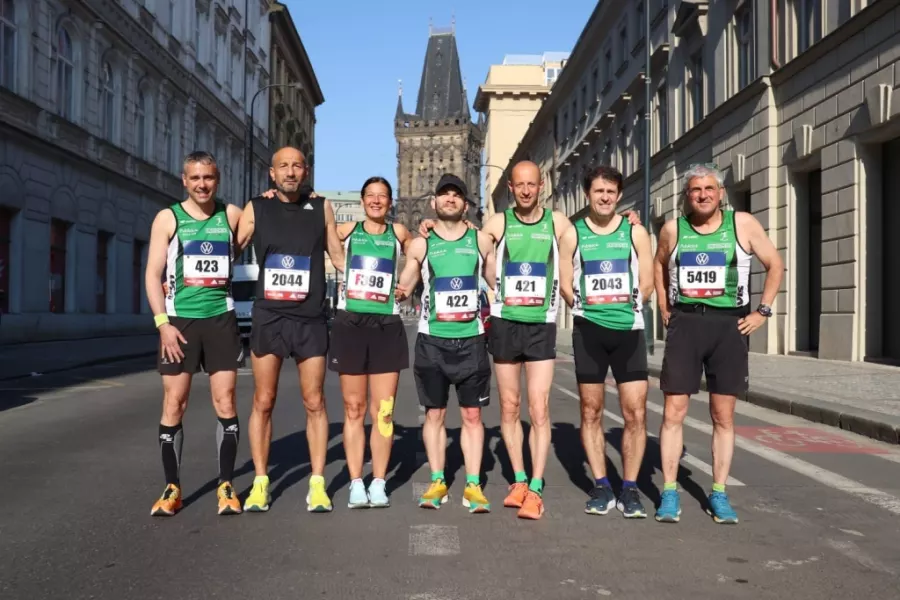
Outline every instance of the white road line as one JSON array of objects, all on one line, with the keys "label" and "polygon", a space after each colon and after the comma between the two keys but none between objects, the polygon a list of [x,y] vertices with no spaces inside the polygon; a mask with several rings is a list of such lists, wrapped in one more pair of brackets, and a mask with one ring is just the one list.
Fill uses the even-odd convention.
[{"label": "white road line", "polygon": [[[780,466],[805,476],[826,486],[843,491],[890,512],[896,515],[900,515],[900,499],[877,489],[869,487],[785,453],[773,449],[737,435],[735,441],[736,446]],[[711,425],[687,416],[684,422],[687,426],[711,436],[713,429]],[[647,402],[647,409],[662,415],[664,409],[653,402]]]},{"label": "white road line", "polygon": [[830,547],[840,553],[870,570],[876,571],[892,575],[896,574],[894,570],[864,552],[853,541],[841,541],[830,539],[825,543]]},{"label": "white road line", "polygon": [[457,526],[430,525],[414,525],[410,527],[409,540],[409,556],[452,556],[460,553],[460,545]]},{"label": "white road line", "polygon": [[[713,477],[713,470],[711,465],[688,453],[684,453],[681,459],[681,461],[697,469],[706,474],[711,478]],[[624,419],[608,410],[604,410],[604,416],[621,425],[624,425]],[[573,398],[579,400],[579,396],[573,392],[559,385],[554,383],[556,389]],[[729,476],[726,483],[730,486],[745,486],[745,484],[736,478]],[[657,439],[655,435],[648,434],[649,438]]]}]

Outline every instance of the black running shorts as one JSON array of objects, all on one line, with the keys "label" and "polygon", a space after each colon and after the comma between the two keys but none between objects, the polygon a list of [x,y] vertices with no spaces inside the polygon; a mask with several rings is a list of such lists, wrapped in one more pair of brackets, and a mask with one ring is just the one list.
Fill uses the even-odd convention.
[{"label": "black running shorts", "polygon": [[340,374],[356,375],[398,372],[409,367],[409,354],[407,337],[404,325],[399,315],[383,315],[348,312],[340,309],[334,319],[332,326],[329,359],[329,369]]},{"label": "black running shorts", "polygon": [[450,385],[455,385],[458,403],[462,407],[484,407],[489,404],[490,392],[491,367],[486,346],[485,336],[481,335],[472,337],[456,339],[442,338],[420,333],[417,337],[415,348],[414,373],[420,404],[427,408],[444,408],[448,405]]},{"label": "black running shorts", "polygon": [[158,358],[158,371],[163,375],[177,375],[183,373],[197,373],[202,369],[209,374],[219,371],[236,371],[242,359],[243,348],[239,335],[237,320],[233,310],[216,316],[205,318],[190,318],[170,316],[168,321],[178,329],[188,344],[180,344],[185,357],[181,362],[173,363],[164,357],[161,348]]},{"label": "black running shorts", "polygon": [[599,325],[581,317],[574,317],[572,338],[574,353],[576,379],[579,384],[604,383],[610,366],[617,384],[635,381],[648,381],[647,352],[644,330],[614,330]]},{"label": "black running shorts", "polygon": [[551,360],[556,358],[556,337],[557,331],[555,323],[525,323],[492,317],[489,332],[489,350],[495,361],[510,362],[523,362]]},{"label": "black running shorts", "polygon": [[704,309],[700,306],[680,305],[672,311],[668,326],[660,383],[663,392],[671,394],[694,394],[699,391],[702,374],[705,368],[707,388],[710,393],[735,396],[745,393],[748,388],[749,373],[748,360],[749,342],[748,337],[741,334],[738,328],[738,320],[747,313],[747,309]]},{"label": "black running shorts", "polygon": [[324,319],[305,319],[285,315],[255,306],[253,310],[250,344],[251,351],[257,356],[273,354],[283,358],[292,357],[298,361],[316,357],[325,357],[328,351],[329,339],[327,326]]}]

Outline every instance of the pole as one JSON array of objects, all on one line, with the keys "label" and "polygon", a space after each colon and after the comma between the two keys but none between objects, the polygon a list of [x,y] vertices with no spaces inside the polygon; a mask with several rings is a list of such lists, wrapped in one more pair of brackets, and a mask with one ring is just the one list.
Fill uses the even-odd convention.
[{"label": "pole", "polygon": [[[641,211],[643,223],[648,233],[651,231],[650,212],[651,153],[651,110],[652,90],[651,65],[650,4],[650,0],[644,0],[645,54],[645,98],[644,145],[645,149],[644,156],[644,188],[643,207]],[[642,310],[645,328],[646,342],[648,354],[653,355],[655,338],[653,312],[650,306],[650,299],[645,299]]]}]

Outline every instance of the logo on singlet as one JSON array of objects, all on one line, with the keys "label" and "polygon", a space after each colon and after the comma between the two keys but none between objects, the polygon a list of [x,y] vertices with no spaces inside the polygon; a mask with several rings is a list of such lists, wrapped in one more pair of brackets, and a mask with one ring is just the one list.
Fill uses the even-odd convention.
[{"label": "logo on singlet", "polygon": [[202,242],[200,248],[201,252],[206,255],[212,254],[213,250],[213,246],[212,243],[208,242]]},{"label": "logo on singlet", "polygon": [[700,265],[704,265],[708,264],[709,260],[709,256],[705,253],[699,253],[696,257],[696,264]]},{"label": "logo on singlet", "polygon": [[463,284],[463,283],[462,279],[456,277],[450,280],[450,287],[454,290],[458,290],[462,288]]},{"label": "logo on singlet", "polygon": [[364,267],[368,270],[375,270],[378,266],[379,262],[377,258],[373,257],[365,257],[363,261]]},{"label": "logo on singlet", "polygon": [[524,262],[526,263],[521,263],[520,268],[520,273],[527,276],[528,275],[532,272],[532,267],[530,263]]},{"label": "logo on singlet", "polygon": [[613,266],[611,262],[609,261],[602,261],[599,267],[601,272],[606,273],[608,273],[612,271]]},{"label": "logo on singlet", "polygon": [[281,261],[282,266],[286,269],[290,269],[293,268],[295,262],[292,256],[284,256]]}]

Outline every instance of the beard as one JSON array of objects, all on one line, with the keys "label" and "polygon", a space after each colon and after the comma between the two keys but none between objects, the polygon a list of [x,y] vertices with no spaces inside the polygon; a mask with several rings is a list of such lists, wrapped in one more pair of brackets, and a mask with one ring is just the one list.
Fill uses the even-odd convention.
[{"label": "beard", "polygon": [[452,222],[459,222],[462,220],[466,210],[461,211],[457,213],[451,212],[445,212],[436,208],[436,214],[439,220],[443,221]]},{"label": "beard", "polygon": [[298,180],[294,181],[285,181],[280,184],[276,184],[276,189],[284,194],[289,194],[296,193],[301,190],[302,182]]}]

